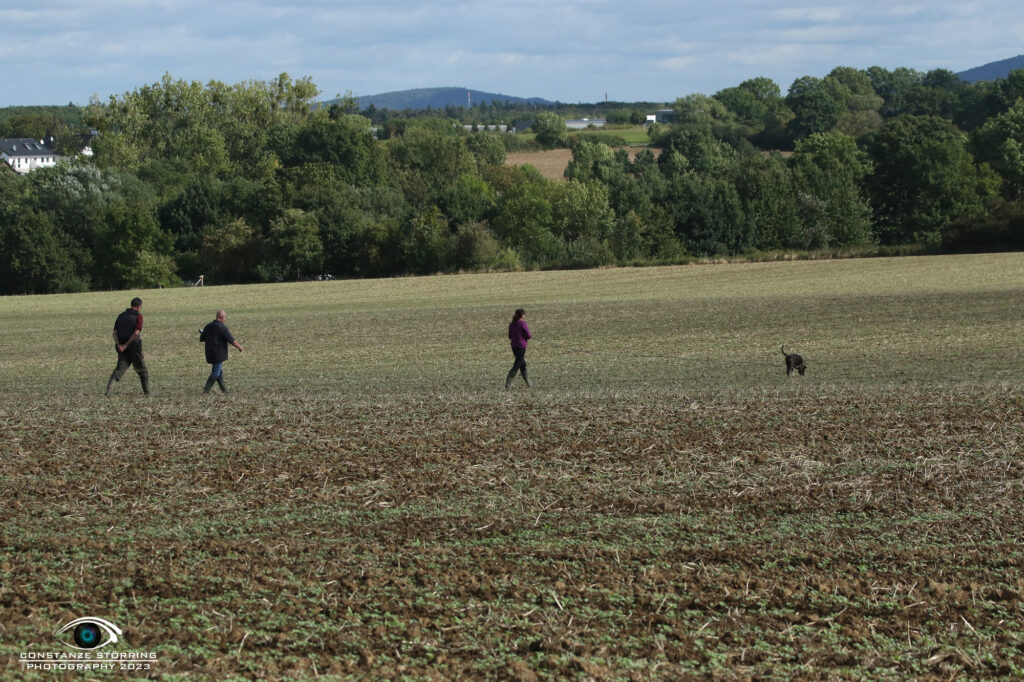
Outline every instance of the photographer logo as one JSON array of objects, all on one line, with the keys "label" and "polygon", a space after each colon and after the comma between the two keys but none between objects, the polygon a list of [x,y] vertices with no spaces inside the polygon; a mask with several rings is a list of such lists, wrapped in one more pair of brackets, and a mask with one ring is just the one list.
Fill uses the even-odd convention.
[{"label": "photographer logo", "polygon": [[[118,636],[124,634],[117,626],[101,618],[87,617],[73,620],[58,630],[56,634],[59,635],[73,629],[73,644],[65,642],[67,646],[80,650],[85,651],[101,648],[118,642]],[[102,642],[101,628],[107,635],[107,641]]]},{"label": "photographer logo", "polygon": [[113,647],[109,650],[103,650],[122,641],[123,631],[112,622],[102,618],[89,616],[74,619],[56,630],[55,637],[67,648],[61,651],[23,652],[18,656],[24,670],[73,671],[125,671],[148,672],[158,660],[155,652],[124,651]]}]

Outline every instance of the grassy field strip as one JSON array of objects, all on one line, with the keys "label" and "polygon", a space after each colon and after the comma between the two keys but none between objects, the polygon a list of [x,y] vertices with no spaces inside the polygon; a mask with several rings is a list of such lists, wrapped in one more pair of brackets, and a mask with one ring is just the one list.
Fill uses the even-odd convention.
[{"label": "grassy field strip", "polygon": [[[487,386],[506,360],[504,329],[511,308],[525,306],[539,341],[531,355],[562,388],[595,367],[613,375],[634,372],[656,381],[661,360],[674,365],[668,376],[706,372],[756,384],[780,358],[775,351],[782,343],[811,356],[816,375],[839,381],[873,380],[908,372],[910,379],[928,379],[933,367],[965,354],[972,356],[961,371],[985,373],[998,380],[1011,370],[978,350],[994,343],[987,335],[1013,343],[1023,329],[1024,260],[1014,254],[989,256],[919,258],[482,275],[153,291],[145,292],[146,349],[159,382],[165,385],[204,371],[196,331],[220,306],[229,310],[229,325],[252,353],[229,364],[230,371],[277,386],[287,379],[337,373],[339,366],[363,383],[376,372],[406,374],[414,366],[425,376],[470,386]],[[104,293],[73,296],[8,298],[0,303],[7,362],[34,360],[35,382],[60,380],[82,388],[91,376],[101,380],[111,362],[107,339],[111,316],[126,305],[126,293]],[[259,358],[260,374],[254,376],[252,358]],[[16,365],[0,369],[10,375]]]}]

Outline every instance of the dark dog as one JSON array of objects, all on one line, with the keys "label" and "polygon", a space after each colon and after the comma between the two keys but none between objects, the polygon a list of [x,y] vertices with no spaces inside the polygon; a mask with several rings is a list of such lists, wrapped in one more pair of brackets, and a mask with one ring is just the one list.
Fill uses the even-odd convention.
[{"label": "dark dog", "polygon": [[785,349],[783,344],[782,348],[782,352],[785,357],[786,367],[786,374],[792,377],[794,370],[798,371],[800,375],[804,375],[806,370],[806,365],[803,359],[799,354],[791,353],[786,353]]}]

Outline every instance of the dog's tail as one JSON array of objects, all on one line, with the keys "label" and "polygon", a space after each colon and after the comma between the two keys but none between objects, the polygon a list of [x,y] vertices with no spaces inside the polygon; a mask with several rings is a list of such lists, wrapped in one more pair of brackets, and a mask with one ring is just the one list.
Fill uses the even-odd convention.
[{"label": "dog's tail", "polygon": [[788,355],[785,351],[784,347],[784,343],[781,348],[781,351],[783,355]]}]

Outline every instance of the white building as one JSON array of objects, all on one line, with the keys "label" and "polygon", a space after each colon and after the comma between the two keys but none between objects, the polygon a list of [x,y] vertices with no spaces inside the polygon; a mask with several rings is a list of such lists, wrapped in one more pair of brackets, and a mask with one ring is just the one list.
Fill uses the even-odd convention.
[{"label": "white building", "polygon": [[595,119],[583,118],[581,119],[566,119],[566,127],[570,130],[581,130],[593,127],[594,128],[603,128],[606,124],[606,119]]},{"label": "white building", "polygon": [[16,138],[12,139],[0,139],[0,158],[15,171],[22,174],[26,174],[38,168],[55,166],[59,157],[53,149],[43,142],[28,138]]}]

